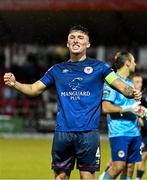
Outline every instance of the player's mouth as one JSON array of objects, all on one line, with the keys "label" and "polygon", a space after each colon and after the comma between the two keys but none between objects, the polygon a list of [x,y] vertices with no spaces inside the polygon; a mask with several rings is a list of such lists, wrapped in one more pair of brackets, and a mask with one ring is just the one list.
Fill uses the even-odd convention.
[{"label": "player's mouth", "polygon": [[71,47],[75,50],[76,50],[80,48],[80,45],[76,44],[75,44]]}]

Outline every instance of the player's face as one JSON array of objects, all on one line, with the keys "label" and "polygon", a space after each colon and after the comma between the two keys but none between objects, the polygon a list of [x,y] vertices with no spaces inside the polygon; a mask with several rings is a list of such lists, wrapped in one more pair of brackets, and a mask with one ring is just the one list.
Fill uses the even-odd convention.
[{"label": "player's face", "polygon": [[138,76],[134,76],[132,80],[134,84],[135,88],[141,91],[143,83],[143,81],[142,77]]},{"label": "player's face", "polygon": [[81,31],[72,31],[68,36],[67,46],[69,49],[70,53],[77,55],[80,54],[86,54],[86,49],[90,47],[89,38],[86,34]]},{"label": "player's face", "polygon": [[130,64],[129,68],[130,72],[135,72],[135,67],[136,65],[134,57],[130,54]]}]

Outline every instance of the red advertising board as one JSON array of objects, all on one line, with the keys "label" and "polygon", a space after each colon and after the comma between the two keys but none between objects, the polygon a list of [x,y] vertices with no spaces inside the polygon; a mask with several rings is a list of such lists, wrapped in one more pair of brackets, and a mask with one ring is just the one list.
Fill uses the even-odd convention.
[{"label": "red advertising board", "polygon": [[147,10],[147,1],[145,0],[99,0],[1,0],[0,3],[0,11],[31,11],[29,10],[38,11],[57,10],[74,10],[72,11],[81,10],[99,10],[104,11],[108,10],[113,11],[113,10],[120,11],[127,11],[125,10],[132,11],[141,11]]}]

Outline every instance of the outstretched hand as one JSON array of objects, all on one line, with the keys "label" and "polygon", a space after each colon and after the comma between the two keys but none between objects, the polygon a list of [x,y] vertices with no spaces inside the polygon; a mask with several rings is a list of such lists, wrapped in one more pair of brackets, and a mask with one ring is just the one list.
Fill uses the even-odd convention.
[{"label": "outstretched hand", "polygon": [[15,84],[16,80],[14,74],[13,75],[10,71],[9,73],[5,73],[4,76],[4,81],[5,85],[10,86],[8,87],[13,87]]}]

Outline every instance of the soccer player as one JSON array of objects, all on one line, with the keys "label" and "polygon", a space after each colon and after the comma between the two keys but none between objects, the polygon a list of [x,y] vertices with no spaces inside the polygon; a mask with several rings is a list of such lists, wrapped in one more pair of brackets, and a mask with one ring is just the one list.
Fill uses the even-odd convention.
[{"label": "soccer player", "polygon": [[[126,169],[128,170],[126,178],[121,175],[121,179],[131,179],[133,174],[134,166],[135,162],[141,161],[141,141],[140,132],[138,124],[137,107],[136,109],[137,103],[134,99],[129,99],[123,95],[116,91],[106,84],[105,84],[103,92],[103,98],[102,106],[103,112],[107,113],[107,120],[109,133],[109,137],[111,150],[111,155],[112,161],[111,165],[105,174],[104,173],[103,179],[114,179],[121,173]],[[133,83],[128,78],[131,72],[134,72],[136,64],[133,56],[131,53],[124,51],[126,52],[118,52],[115,57],[115,61],[114,64],[117,70],[117,75],[120,79],[128,84],[133,87]]]},{"label": "soccer player", "polygon": [[[145,171],[145,165],[147,158],[147,117],[142,117],[144,118],[140,118],[140,124],[142,140],[142,161],[137,164],[137,169],[136,180],[141,180]],[[142,88],[143,82],[143,78],[138,74],[133,74],[132,76],[132,80],[134,84],[136,89],[141,90]],[[144,89],[143,94],[141,101],[143,106],[147,108],[147,91],[145,90]]]},{"label": "soccer player", "polygon": [[71,171],[74,167],[75,159],[77,163],[77,167],[79,170],[81,179],[94,179],[95,175],[95,171],[99,170],[100,163],[99,144],[99,138],[98,131],[102,96],[104,80],[106,82],[129,98],[141,99],[141,93],[119,79],[108,65],[98,60],[90,58],[86,56],[86,51],[90,46],[89,35],[87,30],[81,26],[75,26],[70,29],[68,36],[67,47],[69,48],[70,58],[67,62],[60,63],[53,66],[47,71],[41,79],[32,84],[23,84],[15,80],[15,75],[10,72],[4,74],[4,81],[7,86],[12,87],[24,94],[31,96],[37,96],[49,87],[50,84],[54,84],[56,88],[58,97],[58,102],[57,123],[54,136],[52,150],[52,168],[55,174],[55,179],[69,179]]}]

